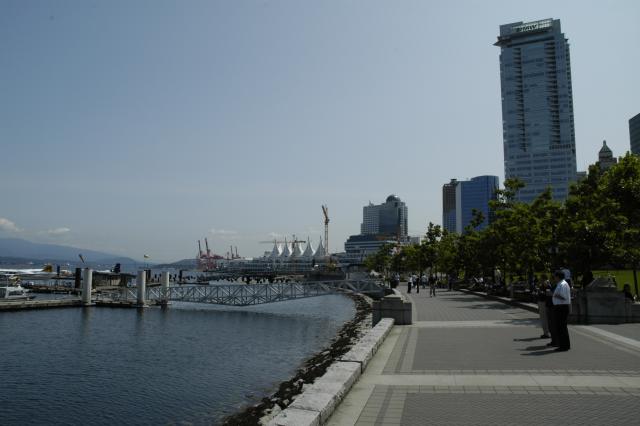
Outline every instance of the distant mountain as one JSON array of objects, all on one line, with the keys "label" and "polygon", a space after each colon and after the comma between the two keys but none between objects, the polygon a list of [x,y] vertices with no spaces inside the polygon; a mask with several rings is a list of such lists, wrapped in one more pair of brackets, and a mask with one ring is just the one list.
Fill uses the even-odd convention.
[{"label": "distant mountain", "polygon": [[165,268],[169,268],[189,270],[195,270],[197,267],[197,259],[183,259],[175,262],[155,265],[154,264],[154,268],[162,269]]},{"label": "distant mountain", "polygon": [[58,262],[63,261],[74,263],[80,262],[78,255],[81,253],[86,261],[92,263],[113,264],[117,263],[128,264],[135,264],[140,263],[133,259],[112,254],[92,250],[60,245],[35,243],[21,239],[13,238],[0,238],[0,257],[7,258],[18,258],[43,261],[54,261]]}]

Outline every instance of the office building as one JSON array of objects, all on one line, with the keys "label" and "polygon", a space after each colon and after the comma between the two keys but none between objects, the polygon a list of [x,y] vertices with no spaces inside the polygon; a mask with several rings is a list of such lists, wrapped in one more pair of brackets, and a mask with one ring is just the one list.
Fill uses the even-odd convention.
[{"label": "office building", "polygon": [[631,152],[636,155],[640,155],[640,114],[635,115],[637,116],[632,117],[629,121],[630,143]]},{"label": "office building", "polygon": [[407,237],[408,222],[406,205],[396,195],[389,195],[384,204],[376,205],[371,203],[363,208],[363,221],[361,225],[361,235],[389,235],[404,241]]},{"label": "office building", "polygon": [[442,227],[449,232],[456,232],[456,188],[459,182],[455,179],[451,179],[450,183],[444,184],[442,188],[443,210]]},{"label": "office building", "polygon": [[396,244],[399,242],[404,243],[409,241],[408,234],[408,210],[406,204],[394,195],[389,195],[383,204],[375,205],[371,203],[363,208],[363,221],[361,225],[361,233],[358,235],[351,235],[345,243],[345,258],[354,263],[357,263],[363,260],[369,255],[377,252],[384,244]]},{"label": "office building", "polygon": [[463,233],[466,227],[470,225],[473,219],[473,211],[476,210],[482,213],[484,220],[476,229],[479,230],[483,229],[491,222],[492,218],[489,204],[491,200],[496,199],[496,192],[499,187],[499,178],[496,176],[490,176],[487,175],[475,177],[467,181],[459,181],[453,178],[450,183],[443,185],[443,228],[450,232]]},{"label": "office building", "polygon": [[567,197],[570,184],[576,180],[576,154],[569,43],[562,32],[559,20],[546,19],[529,23],[517,22],[500,26],[500,34],[495,45],[501,47],[500,62],[505,178],[519,178],[527,185],[517,193],[517,199],[529,203],[550,186],[554,199],[563,200]]}]

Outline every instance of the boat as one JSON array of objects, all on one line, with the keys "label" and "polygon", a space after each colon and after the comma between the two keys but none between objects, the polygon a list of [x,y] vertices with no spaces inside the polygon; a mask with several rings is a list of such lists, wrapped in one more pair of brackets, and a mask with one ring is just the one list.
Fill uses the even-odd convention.
[{"label": "boat", "polygon": [[15,276],[9,276],[5,276],[4,282],[0,283],[0,301],[27,300],[34,299],[36,295],[31,295],[28,290],[22,287],[19,282],[19,278]]}]

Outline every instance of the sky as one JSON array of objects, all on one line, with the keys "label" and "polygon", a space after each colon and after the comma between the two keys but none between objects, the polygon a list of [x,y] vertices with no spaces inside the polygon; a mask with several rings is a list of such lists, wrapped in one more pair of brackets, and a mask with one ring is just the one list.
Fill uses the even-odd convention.
[{"label": "sky", "polygon": [[64,1],[0,0],[0,236],[100,250],[141,259],[144,253],[159,262],[195,257],[198,240],[207,237],[214,252],[223,254],[236,245],[241,256],[257,256],[273,247],[259,242],[295,235],[316,244],[323,233],[322,205],[327,204],[330,216],[329,245],[332,252],[343,251],[347,236],[359,233],[363,205],[383,202],[389,194],[397,194],[408,205],[409,233],[423,235],[429,222],[441,223],[441,186],[452,178],[465,179],[486,174],[504,177],[501,121],[499,48],[493,46],[502,23],[558,18],[570,43],[578,170],[595,162],[604,138],[617,157],[629,150],[628,119],[640,112],[640,2],[632,1],[354,1],[163,1]]}]

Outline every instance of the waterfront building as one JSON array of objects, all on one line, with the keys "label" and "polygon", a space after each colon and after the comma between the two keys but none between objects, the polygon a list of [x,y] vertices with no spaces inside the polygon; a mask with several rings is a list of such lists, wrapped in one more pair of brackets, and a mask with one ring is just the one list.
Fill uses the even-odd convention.
[{"label": "waterfront building", "polygon": [[449,232],[456,232],[456,188],[458,184],[457,179],[451,179],[450,183],[444,184],[442,188],[443,210],[442,227]]},{"label": "waterfront building", "polygon": [[346,258],[353,263],[360,263],[368,256],[374,254],[379,251],[380,248],[386,244],[397,245],[397,240],[391,236],[387,235],[380,235],[369,234],[365,235],[353,235],[349,237],[345,243],[345,248]]},{"label": "waterfront building", "polygon": [[612,151],[606,144],[606,140],[604,140],[602,148],[600,149],[598,157],[599,159],[597,163],[600,167],[603,172],[607,170],[614,165],[617,164],[617,159],[613,155]]},{"label": "waterfront building", "polygon": [[492,218],[489,206],[489,201],[496,199],[496,192],[499,187],[499,177],[486,175],[475,177],[467,181],[459,181],[453,178],[450,183],[443,185],[443,228],[450,232],[462,233],[472,222],[474,209],[481,212],[485,220],[476,229],[480,230],[485,228],[490,222]]},{"label": "waterfront building", "polygon": [[632,154],[640,155],[640,113],[633,117],[629,120],[630,146]]},{"label": "waterfront building", "polygon": [[567,198],[570,184],[576,180],[576,154],[569,43],[561,31],[560,20],[546,19],[529,23],[517,22],[500,26],[500,34],[495,45],[501,47],[500,64],[505,178],[519,178],[527,185],[517,193],[517,199],[529,203],[550,186],[554,199],[563,200]]}]

